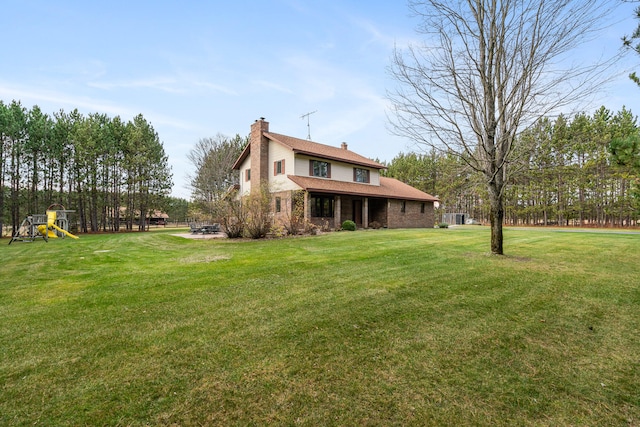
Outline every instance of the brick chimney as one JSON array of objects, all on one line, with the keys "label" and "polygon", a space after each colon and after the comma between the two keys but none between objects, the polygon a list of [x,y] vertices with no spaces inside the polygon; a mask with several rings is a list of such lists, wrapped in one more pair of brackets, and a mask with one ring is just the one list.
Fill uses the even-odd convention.
[{"label": "brick chimney", "polygon": [[346,142],[342,142],[341,144],[341,148],[344,150],[347,150],[348,148],[348,146]]},{"label": "brick chimney", "polygon": [[250,137],[250,153],[251,181],[251,192],[259,191],[261,182],[268,182],[268,140],[264,135],[264,133],[269,131],[269,123],[265,121],[264,117],[259,118],[261,119],[255,121],[251,126]]}]

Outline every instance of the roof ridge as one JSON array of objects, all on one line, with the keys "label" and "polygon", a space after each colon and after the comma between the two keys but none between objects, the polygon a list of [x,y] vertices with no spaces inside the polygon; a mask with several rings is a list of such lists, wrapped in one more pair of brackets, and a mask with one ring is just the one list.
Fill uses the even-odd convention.
[{"label": "roof ridge", "polygon": [[316,156],[335,160],[364,165],[375,168],[382,169],[386,167],[376,161],[362,155],[346,148],[334,146],[313,141],[307,140],[273,132],[264,132],[264,135],[270,139],[283,145],[295,151]]},{"label": "roof ridge", "polygon": [[[267,135],[285,137],[283,138],[295,140],[301,143],[317,145],[331,149],[348,151],[354,154],[360,155],[350,150],[335,146],[314,141],[291,136],[272,132],[266,132],[263,134]],[[273,138],[280,142],[289,146],[286,142],[276,138]]]}]

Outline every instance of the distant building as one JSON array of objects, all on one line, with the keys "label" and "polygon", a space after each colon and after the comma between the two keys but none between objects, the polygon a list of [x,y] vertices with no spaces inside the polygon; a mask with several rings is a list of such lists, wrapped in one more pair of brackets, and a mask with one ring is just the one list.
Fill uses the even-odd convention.
[{"label": "distant building", "polygon": [[466,214],[464,213],[444,213],[442,216],[442,222],[443,222],[450,225],[464,225],[465,223]]}]

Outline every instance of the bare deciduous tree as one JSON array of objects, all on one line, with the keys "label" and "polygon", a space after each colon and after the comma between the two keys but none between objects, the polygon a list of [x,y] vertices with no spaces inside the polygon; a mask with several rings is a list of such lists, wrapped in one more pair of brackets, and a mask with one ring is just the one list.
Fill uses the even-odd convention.
[{"label": "bare deciduous tree", "polygon": [[232,166],[244,147],[248,142],[247,138],[243,138],[238,135],[231,139],[219,134],[214,138],[202,138],[186,156],[195,168],[195,174],[189,177],[192,190],[192,197],[202,210],[212,214],[217,201],[224,197],[230,186],[237,183],[238,179],[237,172],[232,171]]},{"label": "bare deciduous tree", "polygon": [[390,124],[397,135],[409,138],[418,144],[456,155],[483,176],[488,190],[491,213],[491,253],[503,255],[503,199],[509,165],[518,151],[515,146],[518,133],[544,116],[581,100],[603,81],[613,58],[604,58],[597,63],[581,64],[571,61],[568,55],[573,49],[596,35],[612,5],[605,0],[410,0],[410,8],[421,21],[418,32],[424,36],[424,44],[395,50],[389,71],[399,84],[388,96],[395,109]]}]

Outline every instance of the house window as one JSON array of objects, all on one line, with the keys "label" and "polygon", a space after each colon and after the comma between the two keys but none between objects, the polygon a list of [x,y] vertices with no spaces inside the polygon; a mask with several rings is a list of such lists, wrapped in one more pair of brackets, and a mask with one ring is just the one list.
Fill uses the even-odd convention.
[{"label": "house window", "polygon": [[425,211],[425,203],[423,203],[425,202],[421,203],[421,213],[423,213],[424,215]]},{"label": "house window", "polygon": [[274,163],[274,177],[275,175],[284,174],[285,172],[285,161],[283,158],[282,160],[276,161]]},{"label": "house window", "polygon": [[367,183],[371,182],[370,181],[369,169],[356,168],[354,168],[354,182]]},{"label": "house window", "polygon": [[331,178],[331,167],[330,163],[323,161],[314,160],[310,160],[310,170],[309,172],[310,176],[326,178]]},{"label": "house window", "polygon": [[250,181],[251,177],[251,169],[246,169],[245,172],[245,181]]},{"label": "house window", "polygon": [[310,196],[311,212],[311,217],[333,217],[334,207],[334,198],[331,196]]},{"label": "house window", "polygon": [[281,197],[276,197],[275,200],[275,212],[277,213],[281,212]]},{"label": "house window", "polygon": [[404,213],[406,212],[406,201],[402,201],[401,204],[401,212]]}]

